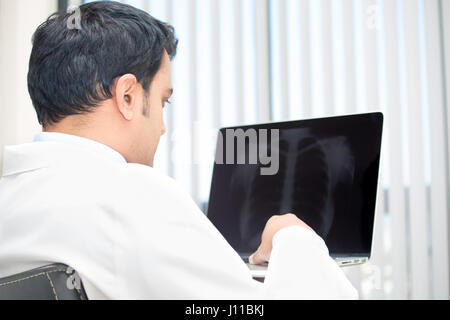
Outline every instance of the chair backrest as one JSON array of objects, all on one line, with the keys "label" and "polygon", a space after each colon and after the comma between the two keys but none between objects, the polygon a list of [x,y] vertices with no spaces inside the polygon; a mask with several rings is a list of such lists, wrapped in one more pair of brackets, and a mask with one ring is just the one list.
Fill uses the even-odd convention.
[{"label": "chair backrest", "polygon": [[15,275],[0,279],[0,300],[88,300],[81,280],[75,270],[68,266],[63,264],[54,264],[38,268]]}]

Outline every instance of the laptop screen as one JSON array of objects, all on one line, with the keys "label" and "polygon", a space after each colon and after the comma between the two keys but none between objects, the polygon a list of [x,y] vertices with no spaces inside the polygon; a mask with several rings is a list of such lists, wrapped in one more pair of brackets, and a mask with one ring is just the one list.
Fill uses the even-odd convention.
[{"label": "laptop screen", "polygon": [[383,117],[381,113],[357,115],[276,123],[220,129],[207,216],[236,251],[242,254],[249,254],[254,252],[260,244],[262,232],[268,219],[273,215],[293,213],[310,226],[324,239],[332,256],[370,256],[376,200],[382,131]]}]

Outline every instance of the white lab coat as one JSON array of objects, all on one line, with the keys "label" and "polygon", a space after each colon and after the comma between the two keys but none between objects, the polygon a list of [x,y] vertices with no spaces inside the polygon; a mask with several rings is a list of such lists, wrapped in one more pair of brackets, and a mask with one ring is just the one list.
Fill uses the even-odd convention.
[{"label": "white lab coat", "polygon": [[359,297],[357,292],[334,261],[330,258],[323,240],[312,232],[300,227],[289,227],[277,232],[273,242],[273,250],[265,283],[254,281],[246,265],[188,195],[174,180],[149,167],[124,163],[115,151],[102,145],[103,152],[80,140],[80,143],[38,142],[5,148],[3,177],[0,181],[0,277],[57,262],[69,265],[79,271],[89,299],[317,299],[351,299]]}]

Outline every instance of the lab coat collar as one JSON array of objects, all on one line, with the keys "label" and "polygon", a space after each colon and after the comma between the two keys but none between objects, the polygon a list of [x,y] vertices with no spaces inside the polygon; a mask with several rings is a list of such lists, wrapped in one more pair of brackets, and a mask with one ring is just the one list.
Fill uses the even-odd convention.
[{"label": "lab coat collar", "polygon": [[79,146],[90,149],[90,150],[100,154],[116,162],[121,163],[126,163],[125,159],[120,153],[109,147],[99,142],[93,140],[78,136],[67,134],[55,132],[40,132],[34,137],[34,142],[57,142]]},{"label": "lab coat collar", "polygon": [[68,162],[76,162],[108,161],[121,164],[126,162],[122,156],[110,148],[111,152],[107,152],[107,149],[95,148],[91,141],[88,143],[69,143],[50,141],[43,141],[13,146],[6,146],[4,150],[3,173],[3,177],[9,176],[26,172],[50,167]]}]

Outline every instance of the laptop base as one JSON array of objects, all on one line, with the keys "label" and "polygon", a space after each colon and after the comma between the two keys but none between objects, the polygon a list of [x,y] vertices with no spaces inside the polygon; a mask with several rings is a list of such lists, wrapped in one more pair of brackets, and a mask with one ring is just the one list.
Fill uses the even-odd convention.
[{"label": "laptop base", "polygon": [[[353,266],[363,264],[367,262],[369,258],[365,257],[353,257],[351,258],[335,258],[334,261],[341,267]],[[264,279],[267,271],[268,266],[266,265],[253,265],[247,262],[246,260],[246,264],[250,270],[253,278],[256,280],[260,281]]]}]

